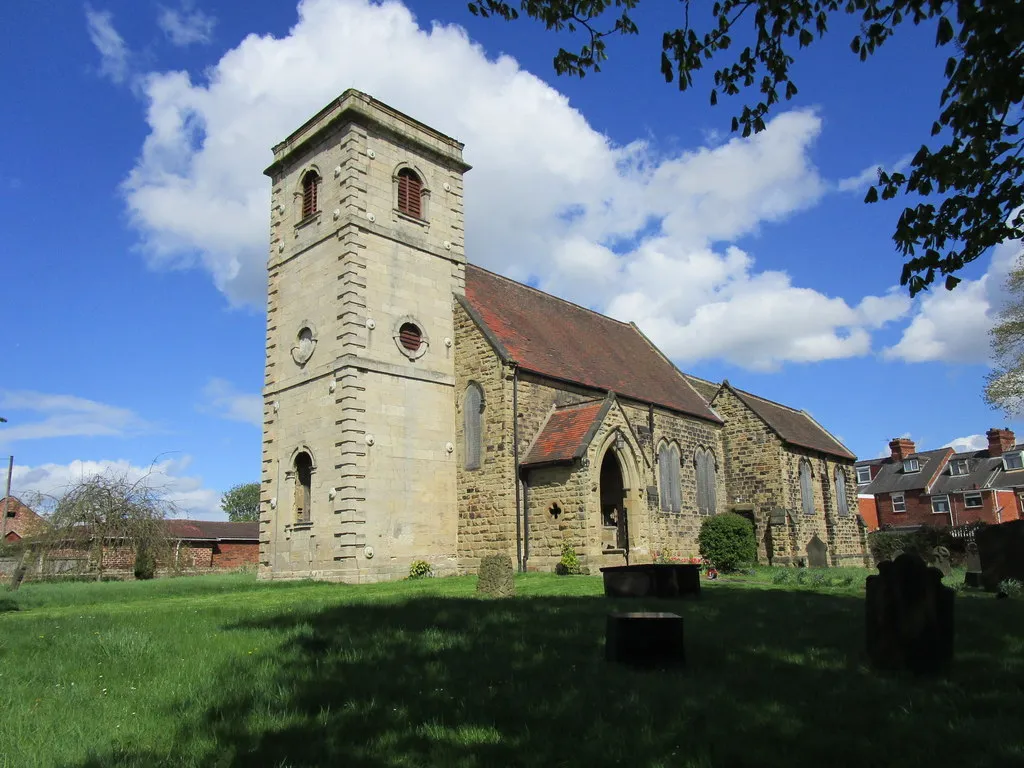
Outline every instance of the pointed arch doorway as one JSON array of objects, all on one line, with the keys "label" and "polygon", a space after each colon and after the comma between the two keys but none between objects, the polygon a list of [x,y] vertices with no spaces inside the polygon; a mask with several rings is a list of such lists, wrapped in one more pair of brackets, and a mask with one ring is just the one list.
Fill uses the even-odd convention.
[{"label": "pointed arch doorway", "polygon": [[599,479],[602,529],[602,551],[612,550],[621,552],[628,561],[629,543],[629,524],[626,497],[626,487],[622,470],[614,449],[609,447],[602,460]]}]

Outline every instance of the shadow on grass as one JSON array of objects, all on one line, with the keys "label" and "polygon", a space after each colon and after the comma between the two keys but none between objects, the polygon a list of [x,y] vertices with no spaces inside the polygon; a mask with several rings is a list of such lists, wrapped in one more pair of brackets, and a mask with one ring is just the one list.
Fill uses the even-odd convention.
[{"label": "shadow on grass", "polygon": [[13,599],[0,597],[0,613],[18,611],[20,608],[19,604]]},{"label": "shadow on grass", "polygon": [[642,603],[613,603],[601,598],[523,598],[501,601],[424,597],[396,603],[340,605],[320,611],[277,616],[228,628],[269,632],[277,643],[275,650],[240,660],[211,682],[211,698],[200,711],[181,704],[175,759],[147,752],[102,755],[82,765],[329,766],[648,766],[1005,765],[1024,757],[1017,713],[1024,677],[1019,638],[1023,624],[1019,603],[1006,611],[994,601],[958,600],[958,663],[948,679],[928,680],[877,675],[865,668],[862,647],[863,608],[861,596],[721,587],[707,590],[701,602],[649,604],[685,616],[688,667],[674,672],[640,672],[606,664],[603,657],[604,616],[613,608]]}]

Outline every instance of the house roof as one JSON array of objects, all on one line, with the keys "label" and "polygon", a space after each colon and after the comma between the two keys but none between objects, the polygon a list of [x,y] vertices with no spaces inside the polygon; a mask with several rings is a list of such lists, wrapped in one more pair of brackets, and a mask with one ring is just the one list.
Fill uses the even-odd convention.
[{"label": "house roof", "polygon": [[[1002,468],[1002,457],[990,457],[986,451],[956,453],[949,457],[946,465],[930,489],[931,494],[943,494],[968,490],[980,490],[988,488]],[[968,474],[952,475],[951,468],[954,463],[961,460],[967,461]]]},{"label": "house roof", "polygon": [[570,462],[584,455],[594,435],[612,403],[611,398],[583,403],[557,407],[550,414],[522,463],[524,467]]},{"label": "house roof", "polygon": [[849,460],[855,460],[856,456],[819,424],[807,413],[735,388],[729,385],[729,389],[787,443]]},{"label": "house roof", "polygon": [[680,372],[633,324],[621,322],[467,263],[465,296],[460,301],[500,355],[527,371],[653,404],[718,423],[720,419]]},{"label": "house roof", "polygon": [[166,521],[168,535],[172,538],[195,541],[200,540],[245,540],[258,541],[259,535],[259,522],[233,522],[171,519]]},{"label": "house roof", "polygon": [[5,530],[7,534],[14,533],[21,539],[35,534],[46,526],[46,521],[14,495],[8,497],[0,497],[0,514],[3,514],[5,499],[7,503],[6,511],[8,515],[14,514],[6,518],[5,525],[0,522],[0,529]]},{"label": "house roof", "polygon": [[931,483],[942,466],[946,456],[953,452],[948,447],[911,454],[905,457],[919,459],[920,468],[918,472],[907,473],[903,471],[903,462],[889,458],[882,460],[880,469],[872,481],[860,490],[866,494],[890,493],[924,489]]}]

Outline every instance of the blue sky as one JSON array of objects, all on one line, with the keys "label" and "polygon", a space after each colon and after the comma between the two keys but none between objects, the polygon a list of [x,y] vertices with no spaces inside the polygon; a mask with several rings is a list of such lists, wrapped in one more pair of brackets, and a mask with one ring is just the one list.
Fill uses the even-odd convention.
[{"label": "blue sky", "polygon": [[6,27],[20,31],[0,52],[8,108],[0,113],[0,223],[5,234],[0,314],[6,375],[0,388],[0,453],[16,456],[15,492],[55,491],[72,479],[111,464],[136,475],[151,467],[186,514],[215,518],[222,490],[258,478],[269,184],[260,172],[271,161],[271,146],[347,87],[357,87],[467,143],[467,253],[470,260],[623,319],[634,320],[685,370],[808,410],[861,457],[877,457],[891,437],[909,434],[922,448],[978,439],[990,426],[1021,426],[987,409],[980,397],[988,356],[988,329],[1000,304],[1002,280],[1019,249],[1006,245],[964,271],[965,282],[951,294],[940,289],[911,302],[897,285],[902,263],[890,240],[902,201],[868,206],[861,203],[874,167],[898,168],[927,138],[938,103],[944,54],[935,50],[933,28],[905,29],[866,65],[848,51],[855,27],[837,18],[830,35],[800,55],[793,74],[801,92],[778,111],[766,132],[744,141],[728,131],[736,99],[708,106],[709,75],[683,95],[657,72],[661,31],[678,25],[679,4],[646,2],[637,15],[641,36],[611,41],[611,58],[598,76],[557,78],[550,63],[558,44],[579,45],[529,24],[476,19],[458,2],[369,3],[364,0],[253,1],[249,3],[113,0],[85,5],[17,0],[4,6]]}]

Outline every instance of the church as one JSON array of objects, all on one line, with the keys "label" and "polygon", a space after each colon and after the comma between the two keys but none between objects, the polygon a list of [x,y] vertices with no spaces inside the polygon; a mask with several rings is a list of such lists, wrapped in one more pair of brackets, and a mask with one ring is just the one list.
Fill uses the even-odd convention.
[{"label": "church", "polygon": [[261,485],[260,576],[271,579],[313,578],[357,583],[405,578],[413,561],[426,560],[437,575],[474,572],[482,556],[507,553],[522,570],[552,571],[567,543],[593,572],[598,567],[698,555],[697,534],[704,517],[731,511],[747,516],[754,524],[760,563],[801,565],[863,565],[867,532],[857,512],[853,454],[808,414],[736,388],[683,374],[634,324],[621,322],[468,263],[464,247],[463,176],[469,171],[459,142],[358,91],[348,90],[273,148],[271,207]]}]

